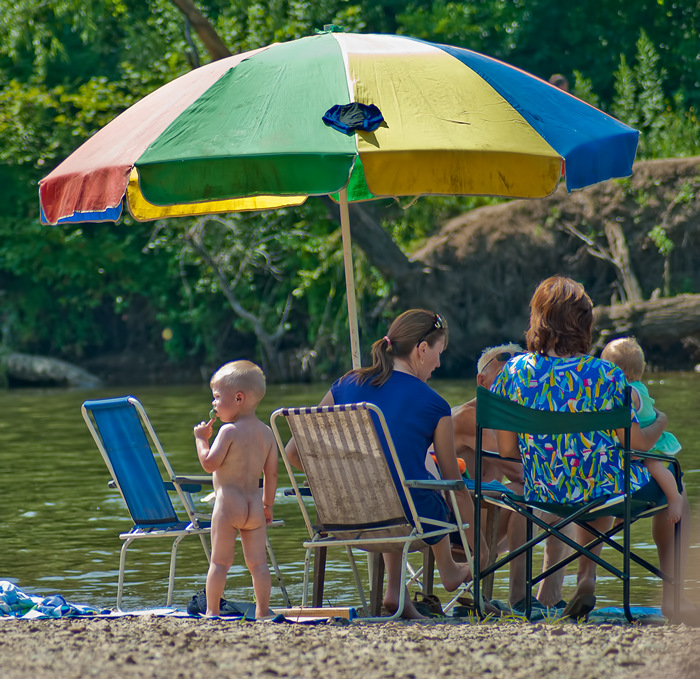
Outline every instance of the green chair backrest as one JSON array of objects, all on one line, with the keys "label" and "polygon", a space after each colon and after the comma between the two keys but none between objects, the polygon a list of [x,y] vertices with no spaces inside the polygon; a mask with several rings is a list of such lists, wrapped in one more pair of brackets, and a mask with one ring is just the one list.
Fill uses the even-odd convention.
[{"label": "green chair backrest", "polygon": [[611,430],[622,428],[629,429],[632,422],[632,414],[630,388],[627,387],[624,405],[608,410],[589,412],[556,412],[533,409],[514,402],[509,399],[493,393],[479,385],[477,392],[476,420],[478,425],[482,428],[510,431],[522,434],[559,434]]}]

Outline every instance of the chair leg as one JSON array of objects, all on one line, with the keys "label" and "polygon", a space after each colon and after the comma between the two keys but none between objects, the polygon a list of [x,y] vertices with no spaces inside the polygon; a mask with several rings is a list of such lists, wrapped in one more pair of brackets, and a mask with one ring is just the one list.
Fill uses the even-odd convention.
[{"label": "chair leg", "polygon": [[178,545],[185,535],[179,535],[174,541],[171,551],[171,555],[169,571],[168,590],[166,606],[170,607],[172,604],[174,585],[174,581],[176,561]]},{"label": "chair leg", "polygon": [[423,549],[423,560],[422,575],[423,577],[422,590],[424,594],[429,595],[433,593],[434,585],[434,573],[435,561],[432,549],[433,548],[427,547]]},{"label": "chair leg", "polygon": [[[410,543],[406,542],[403,547],[401,555],[402,556],[400,577],[399,581],[401,585],[397,610],[394,614],[388,617],[381,617],[381,599],[384,571],[384,562],[381,553],[368,553],[379,558],[374,560],[374,566],[372,576],[372,599],[379,598],[379,606],[376,613],[372,609],[370,617],[360,619],[364,622],[371,621],[391,622],[398,619],[402,616],[406,602],[406,588],[404,584],[406,580],[407,566]],[[373,603],[369,604],[372,608]]]},{"label": "chair leg", "polygon": [[[530,620],[532,609],[532,601],[533,557],[533,546],[530,546],[526,553],[525,576],[525,610],[526,618]],[[533,537],[533,529],[532,522],[528,519],[526,522],[526,542],[529,544]]]},{"label": "chair leg", "polygon": [[278,583],[278,587],[280,588],[284,603],[287,608],[291,606],[289,597],[283,579],[280,569],[273,550],[268,536],[266,534],[266,546],[269,558]]},{"label": "chair leg", "polygon": [[[492,565],[496,560],[498,556],[499,528],[498,524],[500,519],[501,508],[492,504],[486,508],[486,515],[484,532],[489,550],[489,558],[487,566]],[[495,573],[491,573],[482,579],[481,586],[481,591],[482,597],[489,602],[493,597],[493,588]]]},{"label": "chair leg", "polygon": [[312,607],[323,607],[323,600],[325,581],[325,570],[327,558],[327,547],[320,547],[315,551],[314,558],[313,584],[312,597]]},{"label": "chair leg", "polygon": [[346,546],[347,553],[355,581],[355,582],[364,612],[368,610],[367,603],[361,579],[354,556],[352,552],[352,548],[350,546]]},{"label": "chair leg", "polygon": [[674,565],[673,582],[674,592],[673,596],[674,604],[674,619],[678,620],[680,609],[680,601],[682,585],[681,574],[681,527],[682,519],[676,523],[674,529]]},{"label": "chair leg", "polygon": [[200,533],[200,538],[203,548],[205,554],[208,562],[210,563],[211,561],[211,555],[209,546],[206,539],[206,535],[204,533]]},{"label": "chair leg", "polygon": [[130,544],[134,538],[126,538],[120,551],[120,556],[118,580],[117,601],[117,611],[121,612],[121,607],[123,591],[126,552]]},{"label": "chair leg", "polygon": [[369,611],[371,616],[380,616],[381,611],[383,590],[384,572],[384,563],[381,553],[369,553],[372,559],[371,581],[370,588],[370,607]]},{"label": "chair leg", "polygon": [[[391,621],[399,618],[402,616],[406,603],[406,587],[402,586],[400,590],[398,606],[396,611],[393,615],[386,618],[387,621]],[[399,582],[404,584],[406,575],[410,542],[405,542],[402,552],[401,572]]]},{"label": "chair leg", "polygon": [[311,547],[308,547],[306,551],[304,565],[303,589],[302,594],[302,607],[306,607],[308,604],[308,595],[309,575],[310,561]]}]

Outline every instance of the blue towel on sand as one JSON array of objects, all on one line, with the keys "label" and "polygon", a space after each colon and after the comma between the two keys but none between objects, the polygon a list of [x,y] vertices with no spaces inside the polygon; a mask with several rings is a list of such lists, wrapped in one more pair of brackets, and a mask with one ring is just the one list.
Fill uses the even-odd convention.
[{"label": "blue towel on sand", "polygon": [[63,596],[57,594],[46,597],[28,595],[14,584],[8,581],[0,581],[0,616],[20,618],[28,617],[37,618],[51,617],[49,618],[69,617],[85,615],[97,615],[111,612],[107,609],[98,609],[93,607],[76,604],[68,603]]}]

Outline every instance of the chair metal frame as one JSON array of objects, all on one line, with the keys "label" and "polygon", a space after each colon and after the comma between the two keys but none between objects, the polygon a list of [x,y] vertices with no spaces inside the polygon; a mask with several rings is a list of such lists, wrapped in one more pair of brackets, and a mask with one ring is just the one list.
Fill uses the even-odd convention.
[{"label": "chair metal frame", "polygon": [[[375,404],[363,402],[343,405],[281,408],[271,414],[271,425],[310,537],[302,544],[306,549],[304,571],[302,607],[306,605],[308,598],[310,556],[313,550],[334,546],[346,549],[365,616],[361,619],[387,621],[401,616],[405,603],[405,587],[401,588],[397,611],[391,617],[370,617],[366,599],[352,549],[356,548],[367,552],[402,551],[401,581],[406,582],[408,552],[425,547],[424,539],[459,532],[467,560],[473,572],[471,553],[464,531],[468,526],[460,516],[454,492],[465,487],[463,480],[406,480],[383,414]],[[410,494],[411,487],[448,492],[455,514],[455,523],[420,517]],[[373,506],[378,516],[392,516],[381,520],[356,522],[344,519],[357,511],[356,496],[362,492],[363,503],[372,503],[372,496],[357,485],[352,486],[350,480],[367,480],[367,466],[374,465],[372,472],[382,478],[381,496],[384,507]],[[280,417],[286,421],[294,438],[317,512],[317,524],[312,522],[287,454],[277,423]],[[400,481],[398,489],[391,477],[391,467],[375,426],[376,421],[384,437],[394,469]],[[332,502],[325,502],[330,480],[323,475],[327,473],[337,480]],[[409,509],[409,516],[404,510],[399,494],[403,496]],[[331,516],[333,521],[326,520],[324,516]]]},{"label": "chair metal frame", "polygon": [[[111,475],[109,485],[118,489],[126,505],[134,524],[130,531],[118,534],[123,543],[120,552],[117,594],[117,610],[122,610],[126,554],[132,542],[142,539],[167,538],[172,540],[168,580],[167,607],[172,605],[176,562],[179,543],[188,535],[199,535],[206,558],[210,562],[210,550],[206,538],[210,533],[210,514],[197,512],[192,495],[201,491],[203,485],[212,485],[212,477],[208,475],[176,475],[142,404],[133,396],[84,401],[81,407],[82,415]],[[286,605],[291,605],[269,538],[266,538],[268,553]],[[125,435],[128,429],[128,443],[112,441],[109,430],[114,424],[114,414],[119,411],[121,434]],[[179,519],[168,492],[175,491],[187,515],[187,521]],[[131,465],[122,466],[125,454],[138,464],[138,471]],[[140,472],[139,485],[134,487],[131,475],[136,471]],[[164,479],[156,458],[156,452],[168,481]],[[284,521],[275,521],[272,525],[283,526]]]},{"label": "chair metal frame", "polygon": [[[675,524],[674,543],[674,574],[670,576],[632,551],[630,534],[631,524],[641,518],[648,518],[667,506],[648,502],[640,502],[632,497],[630,468],[633,458],[653,458],[672,463],[678,487],[682,491],[680,465],[677,459],[661,454],[631,450],[630,445],[630,431],[632,423],[631,391],[627,386],[624,404],[611,410],[578,413],[542,411],[526,407],[493,393],[482,387],[477,387],[477,420],[475,482],[475,534],[479,534],[481,526],[481,499],[520,514],[527,519],[526,542],[485,569],[477,567],[474,576],[475,601],[479,611],[481,580],[522,554],[526,553],[526,569],[525,614],[529,619],[532,611],[532,586],[584,554],[623,582],[623,609],[628,622],[634,621],[630,606],[631,561],[638,564],[656,576],[674,586],[674,609],[678,612],[680,601],[680,522]],[[624,440],[621,444],[624,458],[623,492],[618,495],[601,497],[588,501],[569,505],[526,501],[523,497],[503,491],[491,492],[482,489],[481,476],[482,457],[490,454],[482,449],[483,429],[505,430],[521,434],[557,434],[612,430],[625,429]],[[533,578],[532,561],[533,547],[551,535],[557,537],[575,551]],[[601,543],[611,547],[624,556],[622,570],[590,551]],[[580,545],[561,531],[572,523],[585,527],[595,537],[585,545]],[[616,516],[624,520],[605,533],[593,529],[587,522],[606,515]],[[535,514],[536,508],[563,517],[551,525]],[[475,544],[474,563],[479,564],[479,540]],[[621,531],[623,535],[621,546],[611,538]],[[533,537],[533,523],[542,531]]]}]

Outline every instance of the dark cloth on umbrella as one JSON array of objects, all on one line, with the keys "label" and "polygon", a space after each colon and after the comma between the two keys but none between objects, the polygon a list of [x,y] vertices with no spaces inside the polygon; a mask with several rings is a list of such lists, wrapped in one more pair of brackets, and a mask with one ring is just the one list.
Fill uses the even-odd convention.
[{"label": "dark cloth on umbrella", "polygon": [[353,134],[354,130],[359,130],[371,132],[375,130],[380,126],[384,119],[379,109],[374,104],[367,105],[355,102],[350,104],[338,105],[334,105],[324,114],[323,119],[324,123],[340,132],[347,134]]}]

